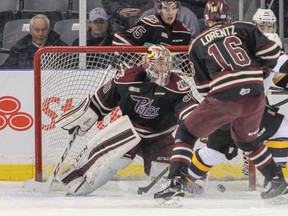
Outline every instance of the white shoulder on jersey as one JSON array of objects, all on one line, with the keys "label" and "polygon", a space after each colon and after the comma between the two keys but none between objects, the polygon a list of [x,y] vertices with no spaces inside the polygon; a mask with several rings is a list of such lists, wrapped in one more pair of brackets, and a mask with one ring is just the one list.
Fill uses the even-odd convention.
[{"label": "white shoulder on jersey", "polygon": [[282,42],[278,34],[276,33],[264,33],[264,34],[269,40],[274,41],[282,50],[283,46]]}]

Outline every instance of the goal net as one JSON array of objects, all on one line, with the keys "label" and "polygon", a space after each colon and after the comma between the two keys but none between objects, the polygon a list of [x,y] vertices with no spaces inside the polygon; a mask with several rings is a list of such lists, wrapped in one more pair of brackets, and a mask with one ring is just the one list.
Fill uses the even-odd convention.
[{"label": "goal net", "polygon": [[[35,179],[38,181],[46,181],[49,177],[55,166],[61,157],[69,139],[68,133],[60,128],[55,128],[55,120],[58,116],[74,107],[88,94],[93,95],[99,86],[113,78],[117,70],[123,69],[139,65],[145,52],[147,51],[148,47],[141,46],[117,47],[45,47],[38,50],[35,56],[35,64],[34,68],[35,72],[35,146]],[[250,190],[255,189],[255,174],[253,166],[249,167],[243,159],[243,155],[240,151],[238,156],[232,160],[216,166],[210,171],[210,178],[217,179],[238,180],[242,179],[248,181]],[[68,153],[67,157],[64,162],[62,169],[72,164],[85,145],[97,132],[113,122],[122,115],[119,108],[115,108],[112,112],[101,121],[97,122],[84,137],[77,137],[76,142]],[[187,52],[188,46],[181,46],[179,47],[168,47],[173,55],[173,72],[177,73],[185,79],[190,85],[194,95],[197,100],[201,101],[202,97],[197,93],[190,68]],[[131,165],[125,169],[118,172],[115,178],[122,179],[128,178],[129,179],[145,178],[142,158],[137,157]],[[198,141],[196,147],[198,148],[205,145]]]}]

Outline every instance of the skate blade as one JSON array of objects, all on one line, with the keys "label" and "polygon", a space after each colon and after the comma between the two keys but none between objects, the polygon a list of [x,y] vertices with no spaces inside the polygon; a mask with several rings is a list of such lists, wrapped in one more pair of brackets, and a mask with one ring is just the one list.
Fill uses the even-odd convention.
[{"label": "skate blade", "polygon": [[268,205],[288,205],[288,194],[284,194],[273,198],[265,200],[265,203]]},{"label": "skate blade", "polygon": [[186,188],[186,193],[187,191],[186,195],[187,195],[191,198],[199,198],[199,197],[203,196],[204,192],[204,190],[200,185],[192,184],[188,184]]},{"label": "skate blade", "polygon": [[172,197],[168,199],[160,199],[162,198],[155,199],[155,206],[161,208],[178,208],[183,206],[183,197],[175,196],[176,197]]}]

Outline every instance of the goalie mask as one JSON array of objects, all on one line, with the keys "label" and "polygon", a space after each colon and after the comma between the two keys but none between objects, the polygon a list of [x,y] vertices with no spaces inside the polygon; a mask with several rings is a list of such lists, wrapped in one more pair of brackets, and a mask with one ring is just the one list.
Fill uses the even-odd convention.
[{"label": "goalie mask", "polygon": [[147,73],[147,74],[151,81],[159,85],[160,86],[167,86],[169,83],[171,71],[172,59],[172,55],[170,51],[168,49],[161,45],[154,45],[150,47],[149,48],[144,59],[144,63],[143,65]]},{"label": "goalie mask", "polygon": [[216,23],[228,24],[232,21],[231,20],[229,13],[229,7],[227,3],[223,0],[208,0],[205,6],[204,11],[204,19],[207,26],[209,26],[208,22],[211,21],[218,22]]},{"label": "goalie mask", "polygon": [[277,19],[275,15],[271,9],[261,9],[259,8],[253,16],[253,21],[261,32],[266,33],[276,33],[277,27],[276,23]]}]

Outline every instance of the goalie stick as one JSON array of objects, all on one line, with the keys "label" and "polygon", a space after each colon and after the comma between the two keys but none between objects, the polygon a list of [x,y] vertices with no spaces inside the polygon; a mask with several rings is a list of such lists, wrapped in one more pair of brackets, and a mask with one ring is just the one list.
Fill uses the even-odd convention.
[{"label": "goalie stick", "polygon": [[144,187],[139,187],[137,193],[140,195],[146,194],[163,176],[169,171],[170,167],[170,165],[166,167],[154,180],[150,182],[150,184]]},{"label": "goalie stick", "polygon": [[73,131],[69,131],[70,137],[69,141],[63,153],[62,154],[60,159],[56,166],[54,168],[49,178],[46,182],[40,182],[36,181],[33,179],[31,179],[25,182],[24,187],[25,190],[26,188],[26,191],[33,192],[37,192],[48,193],[50,190],[52,184],[56,176],[59,172],[61,168],[63,163],[67,156],[70,150],[76,139],[78,130],[79,130],[79,127],[75,127]]},{"label": "goalie stick", "polygon": [[104,84],[104,82],[106,79],[108,72],[113,68],[111,67],[115,67],[116,63],[117,57],[119,57],[120,54],[117,52],[115,52],[113,57],[111,61],[103,73],[104,74],[101,79],[99,83],[96,91],[98,91],[100,87]]}]

